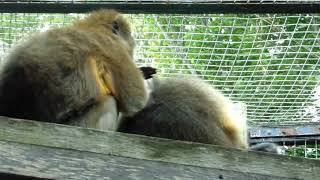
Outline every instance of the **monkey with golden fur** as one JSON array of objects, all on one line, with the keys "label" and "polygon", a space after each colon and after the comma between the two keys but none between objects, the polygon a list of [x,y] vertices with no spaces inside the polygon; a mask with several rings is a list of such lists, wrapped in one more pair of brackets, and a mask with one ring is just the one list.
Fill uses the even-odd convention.
[{"label": "monkey with golden fur", "polygon": [[[118,111],[127,116],[132,115],[144,107],[147,102],[148,96],[142,74],[133,62],[134,41],[129,24],[121,14],[113,10],[99,10],[80,20],[60,28],[54,28],[45,32],[39,33],[19,42],[11,50],[0,70],[0,115],[11,117],[58,123],[67,123],[96,128],[109,125],[96,119],[108,117],[113,121],[117,119]],[[103,130],[109,127],[102,127]]]},{"label": "monkey with golden fur", "polygon": [[[249,147],[246,141],[240,138],[244,131],[247,131],[243,123],[236,118],[238,118],[231,109],[233,103],[220,92],[198,78],[183,77],[179,77],[168,79],[159,79],[156,77],[148,81],[151,92],[150,98],[147,106],[132,117],[123,118],[119,131],[123,132],[179,140],[190,141],[224,146],[243,149],[273,153],[277,154],[281,154],[281,148],[275,144],[267,142],[254,145]],[[150,79],[156,72],[155,68],[148,67],[144,67],[140,69],[144,73],[145,79]]]},{"label": "monkey with golden fur", "polygon": [[176,78],[161,79],[153,78],[151,83],[151,93],[148,105],[132,117],[128,117],[123,119],[119,129],[120,132],[131,133],[164,138],[212,144],[243,149],[247,148],[246,144],[241,138],[240,128],[241,124],[237,124],[231,112],[232,103],[229,99],[225,97],[217,90],[213,88],[198,78],[182,77]]}]

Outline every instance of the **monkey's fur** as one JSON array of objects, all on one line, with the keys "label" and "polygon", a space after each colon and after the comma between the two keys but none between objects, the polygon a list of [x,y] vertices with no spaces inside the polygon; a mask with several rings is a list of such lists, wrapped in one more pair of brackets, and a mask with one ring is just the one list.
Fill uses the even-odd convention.
[{"label": "monkey's fur", "polygon": [[262,142],[264,143],[260,143],[250,146],[250,150],[253,151],[259,151],[271,153],[277,154],[281,154],[281,150],[280,146],[279,146],[276,144],[268,142]]},{"label": "monkey's fur", "polygon": [[[130,26],[121,14],[113,10],[101,10],[92,13],[84,19],[76,21],[72,24],[33,35],[29,38],[18,43],[11,51],[0,70],[0,115],[18,118],[63,123],[88,116],[102,117],[100,116],[110,109],[107,105],[116,101],[117,107],[112,106],[112,114],[119,111],[126,115],[132,115],[144,107],[147,102],[148,97],[142,74],[133,62],[134,41],[131,35]],[[93,120],[93,124],[100,123]]]},{"label": "monkey's fur", "polygon": [[245,149],[247,148],[246,143],[242,141],[240,137],[239,126],[230,112],[232,103],[219,92],[207,84],[196,78],[179,78],[161,79],[153,78],[152,89],[149,101],[147,106],[132,117],[128,117],[123,119],[119,129],[120,132],[131,133],[157,137],[180,140],[197,142],[224,146]]},{"label": "monkey's fur", "polygon": [[[119,131],[123,132],[180,140],[191,141],[225,146],[251,150],[252,151],[258,151],[281,154],[281,150],[279,146],[273,143],[260,143],[249,147],[240,137],[240,131],[245,130],[240,122],[235,120],[230,109],[232,103],[219,92],[197,78],[177,78],[161,80],[156,77],[148,81],[152,92],[147,106],[132,117],[123,119]],[[151,78],[156,73],[156,69],[147,67],[140,68],[146,79]]]}]

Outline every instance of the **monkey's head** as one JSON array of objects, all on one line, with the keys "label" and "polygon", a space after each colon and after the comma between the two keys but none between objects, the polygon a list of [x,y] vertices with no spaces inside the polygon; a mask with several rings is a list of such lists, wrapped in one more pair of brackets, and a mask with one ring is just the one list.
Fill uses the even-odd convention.
[{"label": "monkey's head", "polygon": [[101,31],[115,38],[119,38],[121,40],[128,46],[128,50],[131,55],[133,55],[133,50],[135,46],[135,43],[133,38],[131,34],[131,27],[130,25],[123,15],[115,10],[109,10],[101,9],[103,10],[93,11],[91,14],[81,21],[78,21],[77,24],[83,27],[92,28],[96,31]]}]

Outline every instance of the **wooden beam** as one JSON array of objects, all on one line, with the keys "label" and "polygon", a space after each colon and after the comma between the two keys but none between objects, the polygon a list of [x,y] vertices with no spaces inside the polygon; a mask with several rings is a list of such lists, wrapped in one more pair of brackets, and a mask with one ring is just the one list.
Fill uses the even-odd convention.
[{"label": "wooden beam", "polygon": [[[239,172],[234,171],[210,168],[206,168],[194,166],[190,166],[164,162],[152,161],[108,155],[103,154],[86,152],[74,150],[70,150],[55,148],[50,148],[41,146],[1,141],[0,142],[0,160],[1,164],[0,171],[6,171],[7,174],[14,173],[18,173],[29,176],[35,176],[39,179],[114,179],[143,179],[147,180],[154,179],[203,179],[201,180],[209,179],[213,180],[230,179],[245,180],[249,179],[264,180],[269,180],[284,179],[281,177],[261,175],[253,173]],[[8,178],[12,177],[7,175]]]},{"label": "wooden beam", "polygon": [[[88,175],[94,175],[96,171],[102,172],[103,171],[110,172],[100,175],[112,174],[111,169],[129,166],[127,169],[131,169],[133,175],[136,170],[133,166],[137,166],[142,170],[136,173],[144,179],[143,173],[149,178],[153,178],[152,174],[159,171],[159,176],[166,177],[166,172],[171,177],[175,174],[180,175],[176,177],[187,177],[182,174],[192,174],[194,168],[195,176],[190,175],[190,179],[198,179],[202,177],[216,177],[210,179],[222,179],[229,174],[234,174],[240,178],[230,178],[233,179],[241,179],[242,175],[247,179],[264,179],[269,176],[272,179],[304,179],[311,180],[319,178],[320,166],[320,161],[316,160],[263,153],[242,151],[242,150],[226,148],[217,146],[155,138],[111,132],[107,132],[68,126],[0,117],[0,172],[21,172],[27,175],[37,174],[42,176],[51,175],[47,178],[64,177],[68,174],[74,176],[80,175],[86,173],[94,173]],[[17,163],[27,161],[19,167]],[[125,173],[123,169],[115,174],[122,172]],[[62,170],[64,175],[59,176]]]},{"label": "wooden beam", "polygon": [[30,0],[24,1],[2,0],[0,6],[0,12],[3,13],[83,13],[94,10],[104,8],[110,8],[119,10],[124,13],[145,13],[168,14],[193,14],[216,13],[294,13],[318,13],[320,10],[320,2],[314,2],[288,1],[283,2],[265,1],[256,1],[252,2],[244,1],[202,1],[170,1],[166,0],[160,1],[151,1],[149,0],[145,1],[141,0],[135,1],[109,1],[105,0],[93,1],[56,0],[42,0],[34,1]]}]

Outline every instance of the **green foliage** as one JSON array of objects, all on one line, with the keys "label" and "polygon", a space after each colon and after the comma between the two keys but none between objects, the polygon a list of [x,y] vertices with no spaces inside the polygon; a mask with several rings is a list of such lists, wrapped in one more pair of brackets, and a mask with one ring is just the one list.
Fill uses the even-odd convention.
[{"label": "green foliage", "polygon": [[48,28],[52,26],[60,26],[73,20],[77,19],[82,16],[81,15],[71,14],[67,15],[61,14],[23,14],[17,13],[19,14],[9,13],[3,13],[0,17],[1,28],[0,29],[0,36],[2,41],[8,43],[9,45],[18,40],[23,36],[21,35],[27,35],[32,32],[43,31]]},{"label": "green foliage", "polygon": [[[198,15],[162,16],[146,15],[143,26],[144,38],[148,40],[148,44],[144,47],[143,56],[155,60],[155,64],[165,75],[174,75],[178,73],[191,74],[195,72],[209,82],[212,82],[226,93],[231,94],[234,100],[245,102],[249,105],[249,111],[252,107],[264,121],[279,123],[286,121],[291,121],[299,117],[293,114],[302,109],[303,105],[310,104],[310,96],[319,80],[319,53],[318,28],[319,16],[299,15],[286,16],[282,15]],[[262,120],[257,116],[249,114],[249,118]],[[289,116],[284,116],[285,112]]]},{"label": "green foliage", "polygon": [[285,152],[286,155],[302,157],[313,158],[318,158],[320,154],[320,149],[319,149],[313,145],[301,145],[297,146],[293,146],[288,148]]}]

